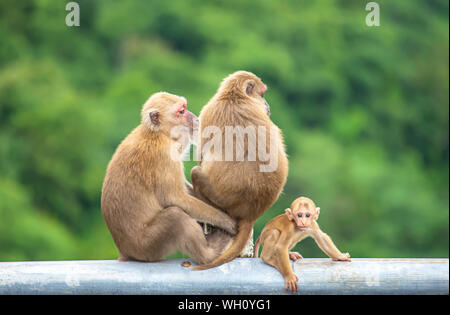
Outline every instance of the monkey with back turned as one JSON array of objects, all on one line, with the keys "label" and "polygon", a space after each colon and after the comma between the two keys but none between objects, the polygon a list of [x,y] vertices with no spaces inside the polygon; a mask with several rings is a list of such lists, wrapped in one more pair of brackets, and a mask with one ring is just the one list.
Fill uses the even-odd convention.
[{"label": "monkey with back turned", "polygon": [[350,261],[350,255],[347,253],[341,253],[335,245],[329,236],[322,231],[316,221],[318,219],[320,208],[316,206],[311,199],[304,197],[298,197],[292,204],[290,208],[286,209],[286,213],[276,217],[267,223],[256,242],[254,250],[254,258],[258,257],[259,246],[262,245],[261,259],[268,264],[279,270],[284,278],[286,290],[295,293],[298,289],[298,278],[293,272],[289,262],[289,258],[294,261],[303,258],[299,253],[289,251],[299,242],[308,236],[313,237],[318,246],[333,260],[344,261]]},{"label": "monkey with back turned", "polygon": [[[240,254],[251,238],[254,223],[277,199],[285,184],[288,172],[288,164],[281,132],[275,124],[269,119],[270,111],[269,106],[264,97],[267,87],[254,73],[243,71],[237,71],[224,79],[217,92],[200,113],[200,132],[202,136],[207,128],[216,127],[219,131],[219,136],[225,139],[222,143],[222,152],[226,152],[226,129],[238,127],[249,128],[255,130],[265,130],[257,136],[263,136],[271,142],[262,145],[258,140],[258,153],[265,152],[271,152],[271,156],[275,162],[272,169],[265,168],[263,172],[261,166],[270,166],[272,161],[264,161],[259,154],[253,159],[239,160],[235,151],[228,160],[222,156],[216,160],[218,153],[206,150],[204,143],[200,142],[201,159],[198,166],[194,167],[191,172],[191,177],[195,194],[202,200],[206,200],[223,210],[238,222],[238,232],[229,248],[212,262],[194,267],[193,270],[202,270],[218,266],[235,258]],[[240,149],[247,156],[254,142],[247,138]]]}]

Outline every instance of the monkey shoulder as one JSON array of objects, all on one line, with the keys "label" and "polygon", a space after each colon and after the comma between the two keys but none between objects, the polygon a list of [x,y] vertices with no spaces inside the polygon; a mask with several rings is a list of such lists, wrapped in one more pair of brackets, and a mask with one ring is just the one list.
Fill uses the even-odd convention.
[{"label": "monkey shoulder", "polygon": [[295,224],[293,221],[289,220],[288,215],[285,213],[278,216],[273,219],[273,227],[283,232],[293,233],[295,230]]},{"label": "monkey shoulder", "polygon": [[321,231],[318,223],[316,222],[318,221],[313,220],[311,224],[311,227],[310,228],[314,231]]},{"label": "monkey shoulder", "polygon": [[[145,135],[141,128],[137,127],[120,143],[108,165],[103,187],[105,191],[110,190],[116,191],[119,187],[128,193],[132,193],[136,190],[150,192],[157,192],[157,190],[163,190],[163,196],[168,187],[178,187],[178,190],[184,190],[184,182],[179,179],[185,179],[182,162],[167,157],[169,153],[164,149],[171,144],[163,137]],[[160,176],[163,174],[170,174],[173,176]]]}]

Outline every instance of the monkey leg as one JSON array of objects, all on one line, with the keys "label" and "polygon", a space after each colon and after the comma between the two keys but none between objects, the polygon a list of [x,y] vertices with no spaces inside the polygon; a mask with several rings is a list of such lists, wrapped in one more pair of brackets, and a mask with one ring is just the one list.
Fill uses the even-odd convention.
[{"label": "monkey leg", "polygon": [[221,253],[209,246],[207,241],[199,224],[179,207],[169,207],[160,211],[160,213],[147,224],[144,229],[144,239],[141,241],[146,261],[158,261],[178,249],[188,254],[196,263],[201,264],[207,263],[211,261]]},{"label": "monkey leg", "polygon": [[261,237],[261,243],[263,247],[260,257],[266,263],[274,267],[279,270],[278,266],[278,262],[275,255],[275,248],[281,233],[277,230],[267,230]]},{"label": "monkey leg", "polygon": [[253,237],[253,230],[252,228],[251,234],[247,242],[247,243],[244,248],[240,255],[240,257],[253,257],[254,246]]},{"label": "monkey leg", "polygon": [[295,293],[298,289],[298,283],[297,285],[298,278],[293,272],[289,262],[289,257],[288,250],[286,245],[287,241],[281,234],[280,230],[270,230],[265,232],[262,239],[263,243],[263,249],[261,253],[261,257],[263,261],[279,270],[283,277],[285,281],[285,289],[291,293]]},{"label": "monkey leg", "polygon": [[[186,186],[189,195],[190,195],[214,207],[219,208],[218,206],[214,204],[214,203],[204,196],[198,188],[195,189],[196,185],[195,186],[187,183]],[[193,182],[194,184],[194,181]]]},{"label": "monkey leg", "polygon": [[[215,202],[207,197],[203,192],[201,188],[204,184],[209,185],[209,182],[202,172],[200,166],[195,166],[191,171],[191,180],[193,184],[192,191],[191,195],[204,202],[216,208],[222,209],[224,208],[220,206]],[[207,223],[202,223],[204,230],[204,234],[207,235],[209,230],[215,230],[215,227]],[[225,244],[224,247],[231,244],[232,243],[228,242],[228,244]],[[229,241],[230,239],[229,237],[225,237]]]},{"label": "monkey leg", "polygon": [[213,190],[209,181],[202,171],[201,167],[195,166],[191,171],[191,179],[193,186],[194,192],[196,196],[199,196],[199,199],[207,199],[211,203],[217,207],[223,209],[225,209],[228,203],[222,198]]},{"label": "monkey leg", "polygon": [[[253,229],[252,228],[251,234],[244,248],[238,257],[249,258],[253,257],[254,251],[253,233]],[[232,244],[234,242],[234,238],[231,238],[228,233],[227,235],[228,235],[227,241],[228,240],[224,247],[223,252],[229,248]]]},{"label": "monkey leg", "polygon": [[218,229],[213,229],[213,230],[210,234],[206,235],[206,238],[209,246],[213,248],[216,252],[222,253],[225,249],[226,247],[229,243],[232,238],[231,235],[230,235],[222,230]]},{"label": "monkey leg", "polygon": [[281,235],[275,248],[275,256],[277,260],[277,268],[281,273],[285,281],[285,289],[291,293],[295,293],[298,289],[298,276],[294,273],[290,264],[290,256],[288,250],[288,237],[285,232],[283,235]]},{"label": "monkey leg", "polygon": [[279,270],[282,274],[284,278],[285,282],[285,289],[291,293],[295,293],[298,289],[298,277],[293,271],[290,264],[288,252],[286,248],[278,248],[277,251],[276,258],[277,256]]},{"label": "monkey leg", "polygon": [[119,253],[119,255],[118,260],[123,262],[128,261],[131,259],[129,258],[125,255],[121,253]]}]

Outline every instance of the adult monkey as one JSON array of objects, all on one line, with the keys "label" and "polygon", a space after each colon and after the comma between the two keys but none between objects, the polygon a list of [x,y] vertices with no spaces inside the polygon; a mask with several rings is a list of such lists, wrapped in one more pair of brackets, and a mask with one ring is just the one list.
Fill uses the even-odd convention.
[{"label": "adult monkey", "polygon": [[187,103],[186,98],[162,92],[152,95],[144,105],[141,114],[141,124],[124,139],[115,152],[108,166],[102,190],[102,212],[107,225],[120,252],[119,260],[158,261],[177,249],[187,253],[198,263],[208,263],[219,255],[225,244],[206,239],[200,226],[196,220],[218,226],[234,235],[236,225],[233,219],[221,211],[201,201],[189,194],[190,186],[185,179],[181,157],[182,151],[187,146],[198,118],[186,109]]},{"label": "adult monkey", "polygon": [[[222,209],[238,221],[238,232],[229,248],[212,262],[194,267],[193,270],[202,270],[218,266],[234,259],[241,253],[250,237],[255,220],[263,214],[277,199],[285,184],[288,172],[288,161],[286,156],[281,132],[269,118],[270,112],[269,105],[263,97],[267,87],[257,76],[252,73],[244,71],[238,71],[224,79],[217,92],[200,113],[200,135],[204,136],[210,130],[217,130],[221,139],[221,150],[209,150],[203,140],[198,143],[201,155],[199,165],[192,169],[191,176],[195,194]],[[236,151],[232,149],[231,160],[229,153],[229,128],[246,132],[253,130],[258,133],[258,154],[251,154],[256,147],[256,138],[251,138],[247,133],[247,138],[238,145],[237,141],[239,137],[242,141],[243,134],[234,134],[231,139],[236,138]],[[240,149],[246,159],[238,159]],[[269,162],[265,157],[268,150],[271,154]],[[271,140],[269,144],[262,140],[261,136]]]}]

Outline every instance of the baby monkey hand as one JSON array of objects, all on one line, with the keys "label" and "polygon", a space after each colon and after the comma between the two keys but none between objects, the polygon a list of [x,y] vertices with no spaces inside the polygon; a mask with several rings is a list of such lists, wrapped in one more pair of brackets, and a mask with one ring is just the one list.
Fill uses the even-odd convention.
[{"label": "baby monkey hand", "polygon": [[339,261],[351,261],[350,256],[350,254],[348,253],[343,253],[342,255],[332,260]]}]

